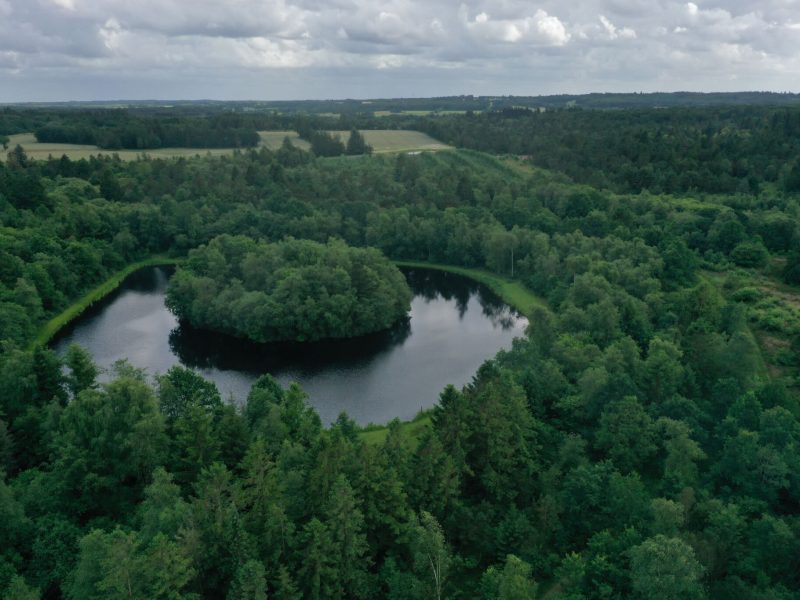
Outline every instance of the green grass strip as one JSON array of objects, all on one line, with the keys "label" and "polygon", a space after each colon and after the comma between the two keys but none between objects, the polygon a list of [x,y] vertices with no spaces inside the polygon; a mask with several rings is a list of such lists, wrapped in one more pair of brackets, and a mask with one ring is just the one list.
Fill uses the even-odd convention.
[{"label": "green grass strip", "polygon": [[394,261],[398,267],[434,269],[449,272],[470,278],[488,287],[506,303],[527,317],[531,316],[535,308],[542,308],[547,309],[547,304],[545,300],[532,292],[521,283],[486,270],[463,267],[423,261]]},{"label": "green grass strip", "polygon": [[[431,413],[430,409],[422,412],[410,421],[404,421],[400,423],[400,435],[402,440],[411,448],[416,448],[424,432],[432,426]],[[389,427],[385,425],[371,425],[364,428],[359,432],[359,436],[364,443],[370,446],[377,446],[384,443],[389,433]]]},{"label": "green grass strip", "polygon": [[59,331],[73,320],[78,317],[87,309],[117,289],[126,278],[135,272],[143,268],[156,266],[173,265],[180,263],[183,259],[157,256],[130,264],[114,274],[105,281],[74,302],[59,314],[43,325],[36,337],[29,345],[29,349],[33,349],[38,346],[43,346],[50,342]]}]

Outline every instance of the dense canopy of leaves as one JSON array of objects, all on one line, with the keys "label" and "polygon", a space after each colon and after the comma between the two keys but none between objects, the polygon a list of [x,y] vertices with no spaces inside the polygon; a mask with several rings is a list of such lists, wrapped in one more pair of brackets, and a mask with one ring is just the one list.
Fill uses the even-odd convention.
[{"label": "dense canopy of leaves", "polygon": [[444,142],[478,150],[526,155],[535,165],[564,172],[579,181],[624,192],[638,193],[643,190],[672,193],[696,191],[712,193],[751,193],[775,185],[792,192],[800,191],[800,164],[797,157],[800,150],[800,110],[796,107],[747,107],[644,109],[618,111],[572,110],[507,110],[465,115],[449,115],[434,119],[421,119],[416,125]]},{"label": "dense canopy of leaves", "polygon": [[167,306],[179,317],[200,328],[211,329],[260,342],[279,341],[314,341],[323,339],[355,337],[389,328],[408,313],[411,293],[402,273],[377,250],[349,247],[341,241],[332,240],[323,245],[312,241],[292,239],[272,244],[260,243],[247,237],[223,235],[215,238],[206,245],[190,252],[188,260],[171,279],[167,294]]},{"label": "dense canopy of leaves", "polygon": [[[800,590],[800,405],[798,401],[800,318],[797,307],[800,205],[782,167],[774,181],[765,174],[793,140],[750,155],[757,182],[726,194],[624,195],[574,182],[562,173],[583,168],[612,182],[626,180],[611,150],[572,170],[559,158],[554,172],[533,168],[529,162],[462,150],[438,154],[321,158],[291,146],[245,151],[232,156],[126,162],[110,159],[32,161],[15,149],[0,167],[0,573],[0,597],[93,598],[482,598],[618,599],[623,598],[795,598]],[[415,423],[365,433],[344,415],[325,429],[298,386],[282,387],[265,375],[238,404],[228,404],[213,384],[179,366],[152,380],[123,362],[101,377],[86,353],[74,348],[62,356],[28,344],[43,322],[127,263],[159,253],[182,255],[203,244],[219,253],[203,255],[202,268],[230,272],[225,288],[243,289],[247,276],[272,277],[262,263],[223,258],[252,246],[300,243],[289,239],[377,248],[393,259],[427,260],[490,270],[519,281],[543,298],[526,335],[482,366],[464,389],[447,387],[432,412]],[[576,140],[611,139],[618,119],[640,120],[645,130],[666,111],[647,115],[577,116],[589,125]],[[722,144],[732,134],[692,113],[679,119],[707,121],[714,158],[749,147],[744,140]],[[644,156],[625,160],[684,173],[680,152],[660,163]],[[717,173],[689,144],[686,157]],[[709,180],[707,189],[718,189],[723,175]]]}]

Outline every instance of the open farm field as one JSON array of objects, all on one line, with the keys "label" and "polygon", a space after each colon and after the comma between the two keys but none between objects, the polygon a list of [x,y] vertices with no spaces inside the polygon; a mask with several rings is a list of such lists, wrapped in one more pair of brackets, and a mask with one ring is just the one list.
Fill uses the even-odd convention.
[{"label": "open farm field", "polygon": [[[21,145],[30,159],[44,160],[51,156],[57,158],[64,155],[73,160],[78,160],[98,155],[110,155],[117,154],[122,160],[131,161],[145,154],[154,158],[164,158],[187,157],[199,155],[222,155],[231,153],[233,149],[171,148],[164,148],[149,150],[107,150],[91,145],[83,145],[52,143],[39,143],[32,133],[10,135],[9,148]],[[5,161],[5,153],[3,153],[0,160]]]},{"label": "open farm field", "polygon": [[[33,133],[9,135],[9,148],[21,145],[30,159],[44,160],[51,156],[57,158],[64,155],[73,160],[78,160],[92,156],[117,154],[122,160],[133,160],[145,154],[154,158],[189,157],[199,155],[225,155],[233,152],[232,148],[205,149],[201,148],[164,148],[148,150],[107,150],[91,145],[84,145],[53,143],[38,143]],[[420,132],[401,130],[365,130],[363,133],[367,143],[371,145],[375,153],[382,153],[443,150],[451,148]],[[261,145],[273,150],[279,149],[284,139],[287,135],[294,145],[305,150],[310,149],[310,144],[299,138],[295,131],[260,131]],[[331,131],[335,135],[339,135],[345,143],[350,132],[344,131]],[[5,161],[5,153],[1,153],[0,160]]]},{"label": "open farm field", "polygon": [[[362,132],[367,143],[372,146],[375,153],[407,152],[414,151],[433,151],[450,149],[452,147],[441,143],[424,133],[415,131],[401,130],[364,130]],[[350,132],[340,132],[344,142]]]},{"label": "open farm field", "polygon": [[[465,114],[466,110],[405,110],[399,111],[382,110],[372,113],[377,117],[408,115],[413,116],[423,116],[445,114]],[[472,111],[476,113],[481,111]]]},{"label": "open farm field", "polygon": [[280,148],[285,138],[288,137],[294,146],[298,147],[304,150],[308,150],[311,147],[309,143],[299,137],[296,131],[258,131],[261,141],[261,145],[265,146],[271,150],[276,150]]}]

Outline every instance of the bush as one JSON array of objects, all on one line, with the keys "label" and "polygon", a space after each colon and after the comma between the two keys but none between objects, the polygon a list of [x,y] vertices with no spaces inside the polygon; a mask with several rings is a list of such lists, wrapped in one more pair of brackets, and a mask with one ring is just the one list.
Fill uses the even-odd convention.
[{"label": "bush", "polygon": [[731,298],[737,302],[750,303],[754,303],[758,301],[763,297],[763,293],[758,289],[754,287],[743,287],[732,294]]},{"label": "bush", "polygon": [[769,253],[766,248],[760,240],[752,240],[743,242],[735,246],[730,255],[735,264],[742,267],[755,268],[763,267],[767,262],[769,258]]}]

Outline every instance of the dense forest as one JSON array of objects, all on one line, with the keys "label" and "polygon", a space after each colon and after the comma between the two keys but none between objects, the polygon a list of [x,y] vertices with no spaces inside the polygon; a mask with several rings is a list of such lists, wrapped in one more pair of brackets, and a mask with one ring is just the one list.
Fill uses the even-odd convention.
[{"label": "dense forest", "polygon": [[352,248],[335,239],[324,245],[313,241],[290,239],[272,244],[260,243],[243,236],[222,235],[214,238],[208,244],[189,252],[188,260],[171,279],[166,299],[167,305],[179,318],[186,320],[196,327],[214,330],[259,342],[278,341],[306,342],[327,339],[355,337],[387,329],[406,316],[410,307],[411,292],[402,273],[377,250]]},{"label": "dense forest", "polygon": [[800,108],[725,107],[719,108],[607,111],[562,110],[544,112],[519,108],[509,109],[483,114],[451,115],[419,120],[418,127],[446,143],[484,151],[525,155],[537,166],[566,173],[575,180],[620,192],[635,193],[645,190],[657,193],[699,192],[733,194],[754,194],[771,187],[791,192],[800,192]]},{"label": "dense forest", "polygon": [[[532,157],[523,159],[474,151],[322,158],[291,146],[243,150],[230,156],[124,162],[114,158],[31,160],[14,148],[0,168],[0,561],[0,596],[7,598],[308,598],[659,599],[688,598],[788,600],[800,591],[800,407],[798,403],[800,238],[800,203],[782,164],[792,158],[794,113],[785,108],[700,112],[579,112],[437,117],[425,126],[446,141]],[[88,353],[76,346],[63,356],[31,343],[42,324],[96,284],[131,262],[158,254],[182,255],[222,234],[247,236],[266,244],[289,238],[380,249],[386,256],[481,268],[517,279],[543,298],[525,337],[484,364],[467,387],[443,389],[429,428],[414,437],[395,421],[382,441],[369,444],[346,414],[325,429],[296,384],[284,389],[265,374],[239,404],[225,403],[214,386],[179,366],[156,379],[121,361],[102,380]],[[665,148],[665,154],[625,154],[624,163],[683,176],[685,160],[705,170],[697,185],[633,185],[617,154],[642,130],[639,150]],[[559,139],[558,124],[576,136],[571,163],[557,142],[547,171],[533,144]],[[716,160],[748,159],[747,175],[714,176]],[[756,153],[751,140],[769,141],[768,131],[778,137]],[[650,140],[661,127],[663,144]]]}]

